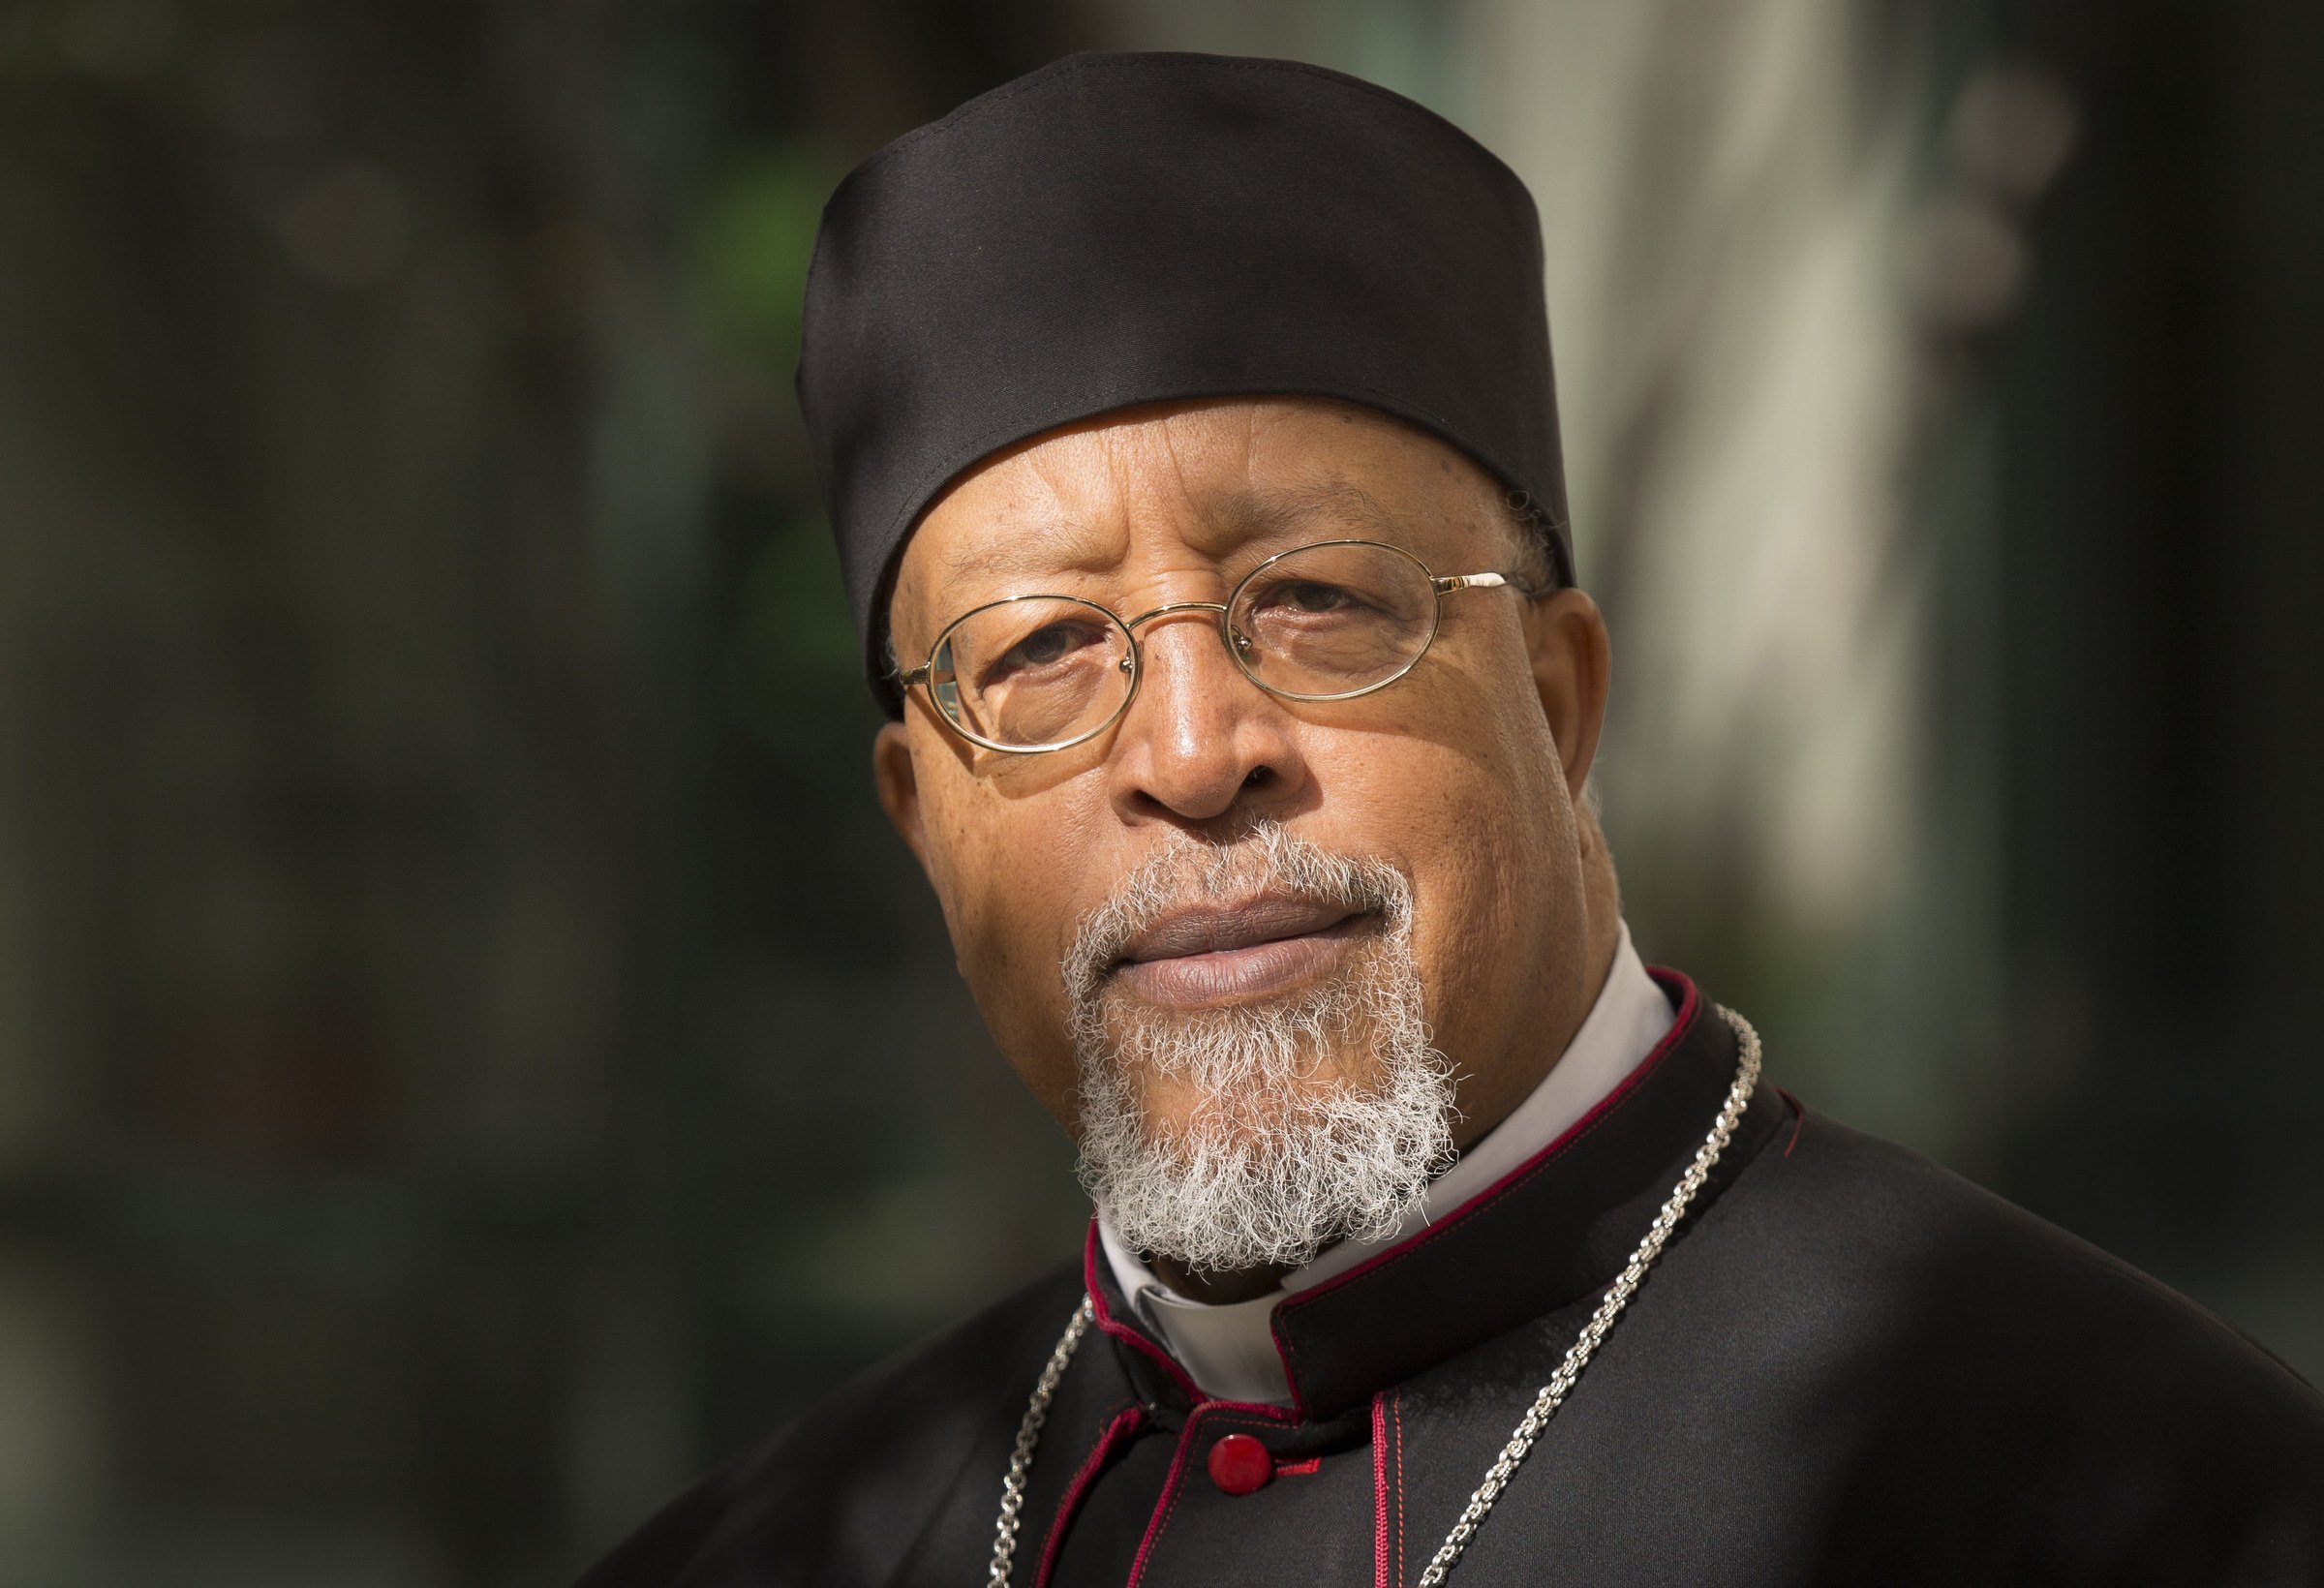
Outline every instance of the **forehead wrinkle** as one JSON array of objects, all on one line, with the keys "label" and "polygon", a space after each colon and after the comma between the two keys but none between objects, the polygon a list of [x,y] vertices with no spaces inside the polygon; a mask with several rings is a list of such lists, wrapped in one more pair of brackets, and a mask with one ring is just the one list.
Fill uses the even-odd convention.
[{"label": "forehead wrinkle", "polygon": [[1119,559],[1119,534],[1073,509],[1075,493],[1061,485],[1056,473],[1074,473],[1071,455],[1052,458],[1036,448],[1019,456],[1019,482],[1003,510],[993,514],[986,533],[967,537],[942,559],[942,580],[948,585],[972,577],[1022,578],[1061,571],[1096,571]]},{"label": "forehead wrinkle", "polygon": [[1250,541],[1287,537],[1298,532],[1328,531],[1330,538],[1350,537],[1386,540],[1396,544],[1406,525],[1372,495],[1349,480],[1334,479],[1308,486],[1289,488],[1255,486],[1238,488],[1219,497],[1205,515],[1206,525],[1214,524],[1220,533],[1216,546],[1222,552]]},{"label": "forehead wrinkle", "polygon": [[[1186,463],[1177,443],[1180,426],[1175,423],[1168,426],[1163,433],[1164,449],[1180,501],[1191,503],[1200,501],[1200,492],[1188,475]],[[1196,417],[1194,423],[1200,424],[1205,416]]]},{"label": "forehead wrinkle", "polygon": [[1008,520],[1006,539],[955,546],[942,557],[941,579],[946,586],[972,578],[1018,578],[1063,571],[1096,571],[1118,560],[1118,549],[1103,528],[1061,512],[1045,511]]}]

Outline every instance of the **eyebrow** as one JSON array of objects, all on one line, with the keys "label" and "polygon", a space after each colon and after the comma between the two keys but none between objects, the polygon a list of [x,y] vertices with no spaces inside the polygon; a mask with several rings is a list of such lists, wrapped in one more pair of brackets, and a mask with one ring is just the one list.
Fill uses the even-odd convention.
[{"label": "eyebrow", "polygon": [[[1405,528],[1400,519],[1361,487],[1342,479],[1288,490],[1253,487],[1227,493],[1207,507],[1193,540],[1198,549],[1222,560],[1250,542],[1283,537],[1323,521],[1351,538],[1395,539]],[[968,577],[1030,577],[1070,570],[1091,570],[1112,561],[1110,545],[1101,553],[1098,543],[1112,540],[1082,522],[1060,515],[1040,513],[1012,524],[1013,537],[1001,547],[959,548],[943,558],[942,576],[947,586]]]}]

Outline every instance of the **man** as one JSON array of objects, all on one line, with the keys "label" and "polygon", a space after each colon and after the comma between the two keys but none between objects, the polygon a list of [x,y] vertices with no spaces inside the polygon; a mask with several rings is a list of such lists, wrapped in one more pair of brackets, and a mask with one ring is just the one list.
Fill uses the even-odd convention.
[{"label": "man", "polygon": [[798,1584],[1583,1583],[2324,1582],[2324,1403],[2290,1371],[2189,1301],[1923,1161],[1806,1111],[1762,1080],[1753,1030],[1679,974],[1644,969],[1620,918],[1614,867],[1585,793],[1609,682],[1606,628],[1573,578],[1532,203],[1505,167],[1434,115],[1365,83],[1294,64],[1187,56],[1086,56],[1002,87],[872,157],[831,201],[809,288],[801,383],[875,687],[896,716],[873,747],[879,797],[932,881],[979,1008],[1019,1075],[1077,1141],[1097,1215],[1084,1259],[851,1387],[672,1506],[589,1576],[591,1588]]}]

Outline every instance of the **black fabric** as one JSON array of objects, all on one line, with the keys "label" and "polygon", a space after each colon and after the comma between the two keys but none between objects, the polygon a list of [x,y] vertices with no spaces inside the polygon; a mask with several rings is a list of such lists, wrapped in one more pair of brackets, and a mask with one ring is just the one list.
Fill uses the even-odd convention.
[{"label": "black fabric", "polygon": [[885,657],[885,600],[896,555],[919,516],[967,466],[1007,445],[1073,421],[1139,403],[1226,395],[1308,394],[1364,403],[1439,435],[1525,495],[1544,521],[1561,578],[1573,580],[1535,207],[1521,182],[1488,151],[1433,113],[1378,86],[1300,63],[1184,54],[1086,54],[1070,57],[980,97],[875,153],[848,176],[826,206],[808,285],[798,384],[873,687],[893,712],[899,701]]},{"label": "black fabric", "polygon": [[[1294,1297],[1275,1309],[1274,1331],[1300,1411],[1310,1417],[1329,1416],[1461,1351],[1603,1289],[1626,1263],[1726,1098],[1735,1062],[1734,1035],[1722,1020],[1703,1017],[1697,992],[1680,982],[1677,1020],[1670,1033],[1605,1107],[1584,1117],[1554,1153],[1533,1160],[1452,1213],[1424,1239],[1403,1242],[1333,1281]],[[1784,1106],[1771,1089],[1758,1092],[1702,1194],[1706,1203],[1743,1168],[1777,1127]],[[1480,1271],[1495,1276],[1490,1286],[1472,1282]],[[1446,1295],[1464,1298],[1458,1307],[1441,1304]],[[1674,1163],[1672,1143],[1686,1149]]]},{"label": "black fabric", "polygon": [[[1907,1151],[1796,1111],[1764,1084],[1725,1164],[1471,1544],[1453,1579],[1462,1584],[2324,1584],[2324,1400],[2273,1358],[2165,1287]],[[1498,1205],[1509,1218],[1451,1220],[1406,1244],[1431,1258],[1384,1266],[1309,1304],[1314,1341],[1330,1359],[1305,1391],[1365,1374],[1347,1339],[1435,1316],[1443,1359],[1378,1382],[1332,1415],[1289,1419],[1195,1397],[1128,1320],[1099,1263],[1058,1271],[926,1349],[868,1376],[671,1507],[583,1579],[584,1588],[908,1588],[982,1581],[1013,1434],[1034,1379],[1086,1282],[1110,1307],[1112,1332],[1092,1331],[1065,1378],[1033,1466],[1014,1583],[1026,1586],[1413,1582],[1651,1214],[1615,1244],[1565,1204],[1628,1207],[1642,1154],[1668,1185],[1692,1155],[1735,1062],[1732,1039],[1697,999],[1686,999],[1681,1027],[1657,1065]],[[1208,1449],[1228,1431],[1257,1436],[1286,1469],[1254,1494],[1227,1496],[1205,1476]],[[1508,1328],[1492,1322],[1534,1267],[1590,1277],[1578,1292]]]}]

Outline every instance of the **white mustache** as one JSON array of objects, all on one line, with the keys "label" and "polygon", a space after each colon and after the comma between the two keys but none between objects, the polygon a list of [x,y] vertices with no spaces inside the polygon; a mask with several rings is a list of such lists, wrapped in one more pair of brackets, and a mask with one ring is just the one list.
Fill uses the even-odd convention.
[{"label": "white mustache", "polygon": [[1105,975],[1141,934],[1169,915],[1225,898],[1271,894],[1352,912],[1377,913],[1389,920],[1391,930],[1409,916],[1411,892],[1408,881],[1387,862],[1339,856],[1296,837],[1278,823],[1260,820],[1245,837],[1227,844],[1212,844],[1177,831],[1149,857],[1118,883],[1103,903],[1084,918],[1061,965],[1069,995],[1079,1001],[1092,997]]}]

